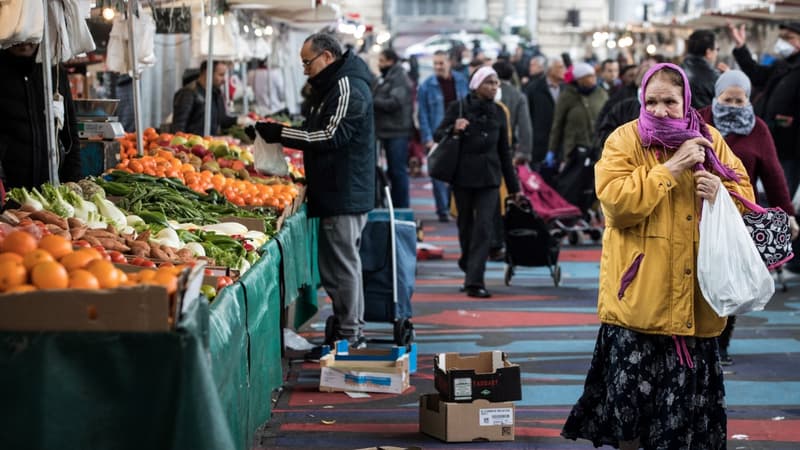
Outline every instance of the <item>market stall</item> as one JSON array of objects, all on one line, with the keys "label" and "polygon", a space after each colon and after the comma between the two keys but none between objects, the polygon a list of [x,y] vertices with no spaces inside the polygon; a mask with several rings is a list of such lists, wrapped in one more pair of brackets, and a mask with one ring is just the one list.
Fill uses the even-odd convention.
[{"label": "market stall", "polygon": [[119,162],[103,162],[101,175],[76,182],[10,189],[0,221],[0,392],[7,400],[0,407],[0,414],[11,419],[0,433],[0,448],[249,448],[255,430],[270,418],[272,392],[282,385],[282,330],[287,306],[294,305],[296,323],[303,323],[316,312],[318,273],[316,263],[316,221],[306,217],[302,168],[289,163],[278,176],[258,171],[254,164],[253,149],[225,136],[212,138],[144,129],[136,133],[115,133]]}]

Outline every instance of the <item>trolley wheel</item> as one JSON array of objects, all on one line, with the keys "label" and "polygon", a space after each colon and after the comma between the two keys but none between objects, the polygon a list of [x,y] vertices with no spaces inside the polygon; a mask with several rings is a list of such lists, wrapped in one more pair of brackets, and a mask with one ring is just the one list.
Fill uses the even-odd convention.
[{"label": "trolley wheel", "polygon": [[569,232],[568,240],[570,245],[575,245],[579,242],[579,237],[578,232],[574,231],[570,231],[572,232]]},{"label": "trolley wheel", "polygon": [[600,241],[602,237],[602,233],[599,229],[595,228],[593,228],[589,230],[589,235],[591,239],[595,242],[596,242]]},{"label": "trolley wheel", "polygon": [[339,330],[339,320],[334,316],[332,315],[327,318],[326,322],[325,331],[325,344],[333,346],[337,338]]},{"label": "trolley wheel", "polygon": [[552,272],[552,276],[555,288],[556,287],[558,287],[560,283],[561,279],[561,269],[560,265],[557,264],[554,268]]},{"label": "trolley wheel", "polygon": [[512,265],[508,264],[506,264],[504,272],[504,282],[506,286],[510,286],[510,283],[512,278],[514,274],[514,270]]},{"label": "trolley wheel", "polygon": [[414,339],[414,333],[413,324],[407,319],[401,319],[394,322],[394,329],[393,331],[395,344],[399,346],[405,346],[411,343]]}]

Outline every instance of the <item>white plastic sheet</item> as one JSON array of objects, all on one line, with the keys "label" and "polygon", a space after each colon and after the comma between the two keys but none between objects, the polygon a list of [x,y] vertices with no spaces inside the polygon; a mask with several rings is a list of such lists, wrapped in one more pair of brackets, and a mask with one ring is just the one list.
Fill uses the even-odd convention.
[{"label": "white plastic sheet", "polygon": [[774,282],[745,226],[740,214],[726,189],[720,186],[715,203],[704,200],[700,227],[700,236],[697,266],[697,274],[700,287],[707,302],[719,316],[725,316],[762,310],[774,294]]}]

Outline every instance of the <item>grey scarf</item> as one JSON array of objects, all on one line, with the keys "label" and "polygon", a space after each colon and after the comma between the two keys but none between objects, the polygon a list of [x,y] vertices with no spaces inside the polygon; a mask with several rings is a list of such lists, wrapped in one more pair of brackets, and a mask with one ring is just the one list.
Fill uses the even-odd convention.
[{"label": "grey scarf", "polygon": [[752,104],[742,107],[737,107],[720,104],[715,97],[712,103],[712,111],[714,124],[724,137],[731,133],[746,136],[751,133],[755,125],[755,116]]}]

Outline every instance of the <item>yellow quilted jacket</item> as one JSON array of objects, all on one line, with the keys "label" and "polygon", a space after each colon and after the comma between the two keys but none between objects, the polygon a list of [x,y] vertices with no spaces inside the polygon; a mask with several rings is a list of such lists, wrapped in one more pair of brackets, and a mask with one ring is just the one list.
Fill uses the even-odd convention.
[{"label": "yellow quilted jacket", "polygon": [[[696,277],[696,264],[699,236],[700,201],[696,195],[692,171],[687,170],[676,178],[662,165],[669,157],[663,149],[643,148],[637,130],[637,120],[617,128],[607,140],[600,159],[595,165],[596,191],[606,219],[606,228],[603,236],[598,305],[598,314],[601,322],[622,326],[642,333],[707,337],[719,336],[727,320],[716,315],[703,298]],[[715,152],[722,163],[734,169],[741,179],[739,183],[724,181],[726,187],[753,201],[753,190],[743,164],[731,151],[718,131],[710,126]]]}]

